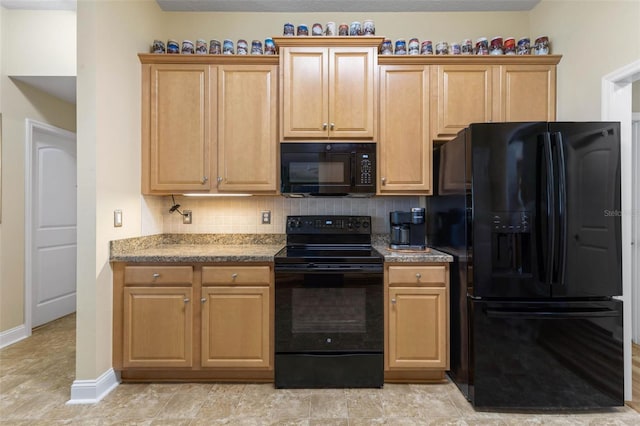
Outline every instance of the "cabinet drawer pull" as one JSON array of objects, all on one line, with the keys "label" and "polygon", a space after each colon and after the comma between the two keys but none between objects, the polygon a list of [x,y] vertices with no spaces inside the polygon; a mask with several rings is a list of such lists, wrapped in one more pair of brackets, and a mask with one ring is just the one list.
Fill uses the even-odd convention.
[{"label": "cabinet drawer pull", "polygon": [[233,273],[231,276],[232,280],[235,280],[236,279],[238,275],[237,273]]},{"label": "cabinet drawer pull", "polygon": [[184,303],[186,303],[190,302],[190,299],[189,298],[185,298],[183,299]]},{"label": "cabinet drawer pull", "polygon": [[203,298],[200,299],[201,303],[206,303],[207,299],[203,297]]},{"label": "cabinet drawer pull", "polygon": [[391,303],[395,305],[396,304],[396,300],[394,297],[392,300],[391,298]]},{"label": "cabinet drawer pull", "polygon": [[416,273],[416,277],[419,281],[421,277],[421,274],[420,273]]},{"label": "cabinet drawer pull", "polygon": [[152,277],[154,280],[160,277],[160,274],[158,273],[154,273],[153,272]]},{"label": "cabinet drawer pull", "polygon": [[201,181],[202,184],[206,184],[207,180],[208,182],[208,177],[206,176],[204,176]]}]

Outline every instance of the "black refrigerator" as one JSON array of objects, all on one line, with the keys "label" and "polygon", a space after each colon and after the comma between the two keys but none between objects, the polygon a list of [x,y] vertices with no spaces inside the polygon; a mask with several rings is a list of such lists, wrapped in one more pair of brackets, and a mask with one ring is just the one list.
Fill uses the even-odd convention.
[{"label": "black refrigerator", "polygon": [[612,122],[527,122],[473,124],[459,133],[455,139],[434,148],[434,195],[427,198],[427,237],[430,246],[452,255],[450,290],[450,377],[476,408],[566,409],[620,406],[624,404],[622,302],[612,297],[622,295],[620,192],[620,125]]}]

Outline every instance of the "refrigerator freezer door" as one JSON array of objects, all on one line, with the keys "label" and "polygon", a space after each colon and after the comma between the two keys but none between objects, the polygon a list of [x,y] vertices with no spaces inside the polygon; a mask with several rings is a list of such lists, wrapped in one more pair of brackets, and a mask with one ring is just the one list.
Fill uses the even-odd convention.
[{"label": "refrigerator freezer door", "polygon": [[559,215],[557,223],[557,249],[553,267],[552,296],[563,298],[599,297],[622,295],[621,261],[620,154],[619,123],[602,122],[584,123],[558,123],[549,123],[557,174],[557,206]]},{"label": "refrigerator freezer door", "polygon": [[472,352],[470,369],[472,373],[469,397],[475,407],[512,408],[588,408],[619,406],[624,405],[623,386],[622,302],[615,300],[603,302],[494,302],[475,301],[470,299],[472,314]]},{"label": "refrigerator freezer door", "polygon": [[547,122],[533,123],[500,123],[472,124],[467,131],[471,145],[472,200],[473,214],[472,233],[474,264],[472,295],[476,297],[497,298],[547,298],[551,296],[551,288],[547,275],[549,247],[553,241],[548,236],[553,228],[549,218],[553,213],[551,181],[547,176],[551,170],[543,136],[547,133]]}]

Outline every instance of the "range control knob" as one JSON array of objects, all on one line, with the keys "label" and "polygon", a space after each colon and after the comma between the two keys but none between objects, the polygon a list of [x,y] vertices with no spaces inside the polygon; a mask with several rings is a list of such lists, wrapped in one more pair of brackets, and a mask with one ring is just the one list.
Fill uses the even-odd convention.
[{"label": "range control knob", "polygon": [[369,222],[367,221],[365,221],[362,223],[362,227],[365,229],[367,229],[369,226]]}]

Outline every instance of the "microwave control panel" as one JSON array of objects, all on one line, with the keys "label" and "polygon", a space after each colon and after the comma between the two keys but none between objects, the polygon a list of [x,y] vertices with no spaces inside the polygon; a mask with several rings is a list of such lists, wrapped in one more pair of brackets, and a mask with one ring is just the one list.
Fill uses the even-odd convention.
[{"label": "microwave control panel", "polygon": [[373,156],[367,153],[358,153],[356,158],[357,164],[357,175],[359,178],[358,185],[363,185],[368,186],[374,184],[375,180],[374,172],[375,170],[375,164],[373,158]]}]

